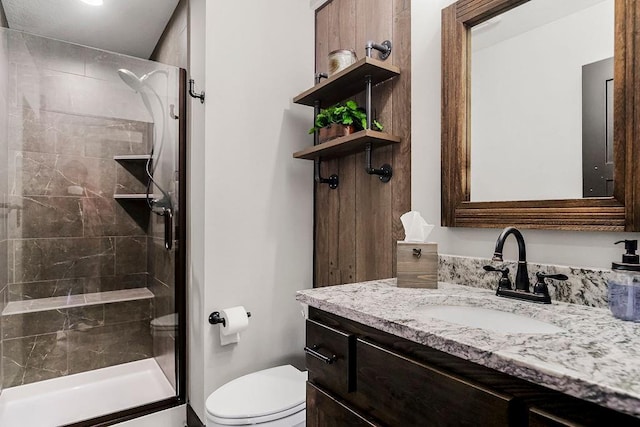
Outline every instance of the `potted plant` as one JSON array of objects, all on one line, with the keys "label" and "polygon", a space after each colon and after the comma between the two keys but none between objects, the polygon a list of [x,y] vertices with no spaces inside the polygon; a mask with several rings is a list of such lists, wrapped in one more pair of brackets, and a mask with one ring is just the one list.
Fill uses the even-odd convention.
[{"label": "potted plant", "polygon": [[[366,113],[364,109],[358,106],[355,101],[350,100],[343,104],[337,104],[325,109],[321,109],[315,120],[315,126],[310,129],[309,134],[319,131],[319,142],[321,143],[329,140],[348,135],[356,131],[366,129],[367,125],[366,120]],[[376,120],[372,120],[372,128],[375,130],[382,130],[383,126]]]}]

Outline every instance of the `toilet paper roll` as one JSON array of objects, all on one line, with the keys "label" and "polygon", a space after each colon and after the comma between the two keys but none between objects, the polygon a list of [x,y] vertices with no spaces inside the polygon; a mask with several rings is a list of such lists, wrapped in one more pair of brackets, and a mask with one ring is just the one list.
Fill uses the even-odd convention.
[{"label": "toilet paper roll", "polygon": [[248,316],[244,306],[237,306],[235,307],[228,308],[220,310],[220,315],[225,321],[224,326],[220,325],[220,335],[221,345],[226,345],[239,342],[240,338],[240,333],[246,329],[248,325]]}]

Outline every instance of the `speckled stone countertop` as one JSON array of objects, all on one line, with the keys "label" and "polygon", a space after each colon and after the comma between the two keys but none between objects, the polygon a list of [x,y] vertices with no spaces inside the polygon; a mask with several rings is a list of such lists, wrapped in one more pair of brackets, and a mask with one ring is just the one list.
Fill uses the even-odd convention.
[{"label": "speckled stone countertop", "polygon": [[[296,297],[299,302],[317,308],[508,374],[623,412],[640,417],[640,324],[618,320],[606,309],[556,302],[544,305],[497,297],[492,291],[440,282],[437,289],[396,288],[395,279],[384,280],[304,290],[298,292]],[[515,313],[550,323],[565,330],[553,334],[503,333],[460,325],[425,316],[420,310],[429,305],[473,306]]]}]

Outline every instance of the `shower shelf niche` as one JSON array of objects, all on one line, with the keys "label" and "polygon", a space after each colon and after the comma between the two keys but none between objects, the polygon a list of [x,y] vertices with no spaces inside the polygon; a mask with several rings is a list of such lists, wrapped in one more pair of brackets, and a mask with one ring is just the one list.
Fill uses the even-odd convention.
[{"label": "shower shelf niche", "polygon": [[[143,162],[147,162],[152,159],[151,154],[125,154],[123,155],[114,155],[113,158],[116,162],[121,162],[126,169],[135,174],[143,175]],[[116,193],[113,195],[113,199],[120,200],[139,201],[152,200],[158,197],[157,195],[153,194],[147,195],[144,193]],[[143,182],[141,177],[139,176],[140,181]]]},{"label": "shower shelf niche", "polygon": [[115,194],[114,193],[113,198],[117,200],[151,200],[155,199],[159,197],[159,195],[153,194],[149,194],[147,197],[147,195],[143,193],[139,194],[137,193],[133,193],[135,194]]},{"label": "shower shelf niche", "polygon": [[129,155],[115,155],[114,154],[113,159],[117,161],[146,161],[150,159],[152,157],[148,154],[131,154]]},{"label": "shower shelf niche", "polygon": [[66,296],[43,298],[19,301],[13,301],[8,303],[2,312],[2,316],[9,316],[27,313],[75,308],[76,307],[84,307],[96,305],[106,304],[149,299],[154,299],[154,294],[147,288],[134,288],[121,290],[82,294],[78,294]]}]

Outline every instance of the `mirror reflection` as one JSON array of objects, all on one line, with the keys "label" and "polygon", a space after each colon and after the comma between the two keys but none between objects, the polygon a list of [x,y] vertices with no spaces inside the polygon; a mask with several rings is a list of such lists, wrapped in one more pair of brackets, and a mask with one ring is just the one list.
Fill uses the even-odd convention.
[{"label": "mirror reflection", "polygon": [[471,29],[470,170],[471,201],[547,200],[611,196],[613,187],[613,92],[614,0],[533,0],[475,26]]}]

